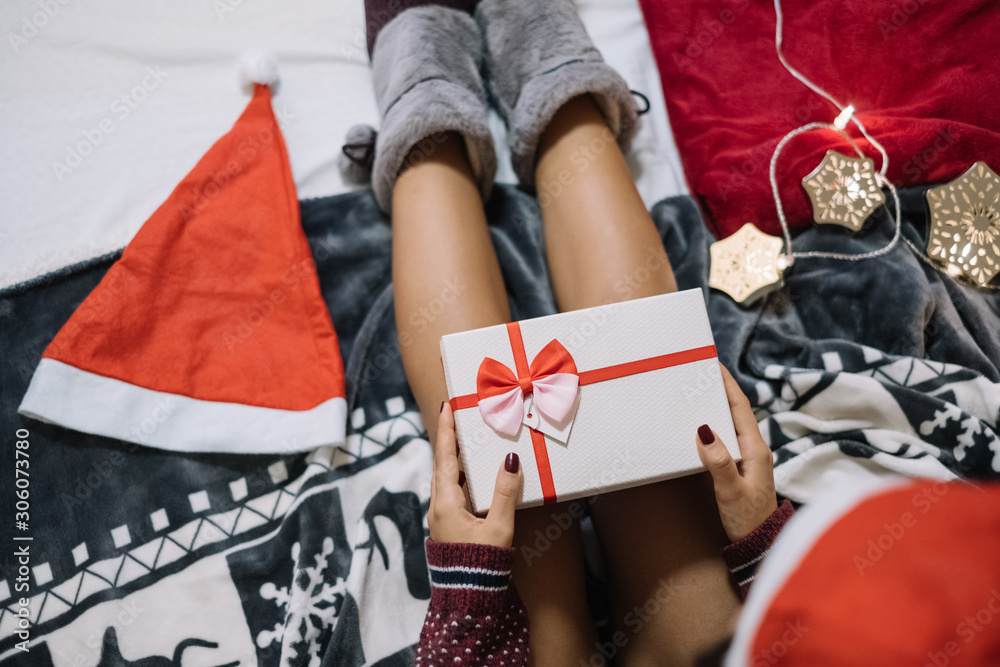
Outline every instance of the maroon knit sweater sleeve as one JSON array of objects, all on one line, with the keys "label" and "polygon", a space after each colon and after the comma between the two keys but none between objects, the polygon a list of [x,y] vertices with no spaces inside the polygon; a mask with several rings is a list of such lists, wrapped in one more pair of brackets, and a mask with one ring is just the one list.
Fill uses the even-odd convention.
[{"label": "maroon knit sweater sleeve", "polygon": [[528,665],[529,630],[527,613],[509,577],[516,549],[468,543],[441,543],[427,538],[426,550],[431,582],[431,597],[416,653],[415,663],[418,667],[467,665],[510,666]]},{"label": "maroon knit sweater sleeve", "polygon": [[[527,613],[509,576],[516,549],[468,543],[440,543],[427,538],[426,550],[432,588],[430,604],[421,633],[415,660],[416,667],[429,667],[433,665],[482,665],[502,667],[527,665],[529,650],[529,627]],[[756,567],[768,552],[781,529],[794,513],[792,504],[786,499],[760,526],[748,535],[723,549],[723,555],[745,599],[755,575]]]},{"label": "maroon knit sweater sleeve", "polygon": [[723,556],[743,596],[745,600],[755,576],[758,565],[767,554],[785,523],[791,518],[795,511],[790,501],[786,499],[778,507],[760,526],[743,538],[723,548]]}]

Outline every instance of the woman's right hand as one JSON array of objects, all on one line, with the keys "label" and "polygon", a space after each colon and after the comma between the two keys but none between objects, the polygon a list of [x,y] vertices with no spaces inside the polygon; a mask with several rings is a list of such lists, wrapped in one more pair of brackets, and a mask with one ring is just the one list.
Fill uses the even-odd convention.
[{"label": "woman's right hand", "polygon": [[516,453],[509,453],[498,471],[492,504],[486,516],[482,519],[472,513],[471,504],[464,489],[464,479],[460,481],[457,444],[453,411],[449,404],[444,402],[440,414],[434,456],[434,469],[431,485],[431,495],[428,518],[431,539],[440,542],[476,543],[501,547],[510,547],[513,539],[516,504],[523,478]]}]

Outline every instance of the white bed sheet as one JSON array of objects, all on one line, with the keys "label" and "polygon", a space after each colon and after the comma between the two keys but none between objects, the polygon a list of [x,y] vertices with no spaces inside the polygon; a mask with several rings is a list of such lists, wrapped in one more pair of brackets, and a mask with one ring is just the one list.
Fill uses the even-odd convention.
[{"label": "white bed sheet", "polygon": [[[0,46],[0,142],[4,154],[0,164],[0,288],[122,248],[210,146],[230,128],[250,98],[239,86],[236,71],[239,55],[250,50],[269,50],[278,57],[281,80],[275,98],[300,199],[338,194],[357,187],[343,182],[335,160],[349,126],[361,122],[378,125],[364,40],[363,0],[94,0],[8,0],[0,4],[0,22],[7,44]],[[652,104],[629,160],[645,203],[687,191],[637,0],[578,0],[582,18],[608,62],[622,72],[632,88],[644,92]],[[499,181],[514,182],[500,120],[493,118],[500,155]]]}]

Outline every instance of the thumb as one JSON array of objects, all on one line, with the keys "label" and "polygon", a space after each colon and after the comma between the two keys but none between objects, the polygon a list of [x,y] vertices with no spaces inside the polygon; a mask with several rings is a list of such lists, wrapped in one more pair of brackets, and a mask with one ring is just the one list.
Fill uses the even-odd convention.
[{"label": "thumb", "polygon": [[699,457],[712,476],[716,492],[723,492],[740,481],[741,477],[736,464],[726,447],[707,424],[698,428],[697,440]]},{"label": "thumb", "polygon": [[523,479],[517,454],[512,452],[507,455],[504,463],[498,471],[492,503],[485,520],[486,524],[490,526],[491,532],[503,543],[497,546],[510,546],[513,538],[515,511]]}]

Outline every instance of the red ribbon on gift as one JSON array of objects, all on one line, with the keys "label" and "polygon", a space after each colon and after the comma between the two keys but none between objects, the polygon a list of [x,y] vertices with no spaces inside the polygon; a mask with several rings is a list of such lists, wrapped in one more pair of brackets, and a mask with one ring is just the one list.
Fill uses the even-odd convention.
[{"label": "red ribbon on gift", "polygon": [[485,421],[497,431],[512,436],[516,435],[524,417],[524,395],[533,394],[535,408],[555,422],[561,422],[572,410],[577,398],[579,383],[579,376],[573,357],[558,340],[552,340],[539,352],[528,367],[526,376],[519,377],[509,368],[497,360],[487,357],[481,363],[477,376],[477,392],[480,411]]},{"label": "red ribbon on gift", "polygon": [[[477,407],[482,399],[505,393],[518,386],[523,394],[532,393],[534,383],[553,375],[565,373],[577,375],[581,386],[717,357],[716,347],[712,345],[600,368],[588,371],[577,372],[576,365],[569,352],[555,339],[542,349],[529,366],[518,321],[506,324],[514,360],[516,376],[504,365],[490,358],[485,358],[477,377],[477,393],[454,397],[449,401],[454,411]],[[556,502],[557,498],[544,437],[540,431],[529,427],[544,503],[549,504]]]}]

